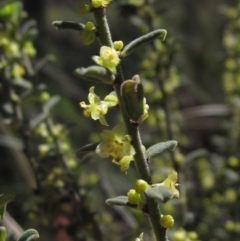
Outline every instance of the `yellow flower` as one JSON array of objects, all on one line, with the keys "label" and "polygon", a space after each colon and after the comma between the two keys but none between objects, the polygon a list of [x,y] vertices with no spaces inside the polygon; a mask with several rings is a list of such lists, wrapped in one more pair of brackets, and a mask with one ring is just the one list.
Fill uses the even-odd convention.
[{"label": "yellow flower", "polygon": [[108,94],[102,102],[100,99],[100,97],[95,94],[94,89],[95,88],[94,86],[89,89],[89,93],[88,98],[90,104],[88,106],[84,101],[80,102],[80,106],[84,109],[83,113],[85,117],[87,117],[92,116],[90,117],[94,120],[99,120],[102,125],[108,125],[104,116],[107,112],[109,107],[112,107],[117,105],[118,101],[117,97],[112,92],[109,96]]},{"label": "yellow flower", "polygon": [[131,144],[131,138],[129,135],[125,135],[124,127],[120,125],[116,125],[112,130],[104,130],[100,135],[103,141],[98,145],[96,149],[96,153],[101,157],[105,157],[112,156],[113,158],[112,162],[118,165],[120,165],[121,171],[125,172],[128,168],[131,161],[134,160],[133,155],[135,154],[135,150]]},{"label": "yellow flower", "polygon": [[159,184],[155,184],[158,186],[164,186],[172,190],[173,192],[173,196],[171,197],[178,198],[179,198],[180,195],[178,190],[176,188],[177,184],[176,184],[178,177],[178,173],[174,170],[169,173],[167,178],[161,183]]},{"label": "yellow flower", "polygon": [[102,46],[100,50],[100,57],[98,56],[93,56],[92,58],[94,62],[101,66],[108,68],[111,72],[115,73],[116,72],[116,68],[120,61],[118,54],[116,50],[110,47],[104,46]]}]

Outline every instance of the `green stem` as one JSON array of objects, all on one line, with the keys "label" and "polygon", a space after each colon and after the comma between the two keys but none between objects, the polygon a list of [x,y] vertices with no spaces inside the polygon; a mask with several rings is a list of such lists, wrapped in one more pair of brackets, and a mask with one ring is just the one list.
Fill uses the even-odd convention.
[{"label": "green stem", "polygon": [[[142,149],[142,143],[138,126],[137,126],[130,122],[130,121],[124,110],[123,105],[122,99],[120,94],[120,90],[121,84],[124,80],[124,78],[120,64],[117,69],[118,74],[117,74],[114,86],[114,88],[118,97],[120,108],[126,128],[128,133],[132,138],[132,144],[136,152],[135,157],[134,155],[135,163],[136,167],[140,178],[146,181],[150,184],[152,183],[151,174],[149,168],[149,166]],[[146,213],[147,213],[156,236],[156,241],[168,241],[166,233],[166,229],[159,224],[161,215],[157,201],[153,199],[146,197],[147,206]],[[94,10],[94,14],[97,25],[100,43],[107,46],[112,47],[112,42],[108,24],[106,16],[106,10],[101,8]]]},{"label": "green stem", "polygon": [[97,36],[100,41],[101,45],[108,46],[108,47],[112,47],[113,45],[110,31],[108,23],[106,16],[106,12],[105,8],[98,8],[93,11],[97,26]]}]

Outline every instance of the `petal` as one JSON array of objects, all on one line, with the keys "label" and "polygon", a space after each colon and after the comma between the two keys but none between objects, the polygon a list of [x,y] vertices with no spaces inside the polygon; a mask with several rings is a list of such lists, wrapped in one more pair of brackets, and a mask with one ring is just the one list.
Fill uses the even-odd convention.
[{"label": "petal", "polygon": [[98,56],[92,56],[92,59],[96,64],[101,65],[102,65],[102,61],[100,57]]},{"label": "petal", "polygon": [[105,142],[101,142],[97,147],[95,151],[96,151],[96,154],[103,158],[108,157],[109,155],[109,153]]},{"label": "petal", "polygon": [[118,125],[116,126],[112,129],[112,130],[116,136],[120,137],[124,137],[125,135],[125,129],[123,125]]},{"label": "petal", "polygon": [[118,103],[118,99],[116,95],[115,95],[109,94],[111,95],[107,95],[104,99],[104,100],[106,103],[108,107],[112,107],[117,105]]},{"label": "petal", "polygon": [[95,110],[91,110],[91,118],[94,120],[98,120],[100,117],[99,111],[96,109]]},{"label": "petal", "polygon": [[107,126],[108,126],[108,125],[104,116],[100,116],[99,120],[102,125]]},{"label": "petal", "polygon": [[83,101],[79,103],[79,104],[81,108],[85,108],[89,105],[85,105],[87,104]]},{"label": "petal", "polygon": [[109,141],[112,140],[113,142],[114,138],[112,131],[108,130],[104,130],[102,133],[100,133],[101,138],[105,141]]}]

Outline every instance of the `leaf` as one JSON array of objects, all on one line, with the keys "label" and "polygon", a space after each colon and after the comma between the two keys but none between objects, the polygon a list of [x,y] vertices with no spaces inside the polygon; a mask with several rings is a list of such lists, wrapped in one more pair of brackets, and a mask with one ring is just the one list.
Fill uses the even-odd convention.
[{"label": "leaf", "polygon": [[49,113],[47,112],[43,112],[41,113],[31,120],[29,125],[31,130],[33,130],[44,121],[46,120],[49,115]]},{"label": "leaf", "polygon": [[126,113],[130,119],[131,120],[137,123],[141,123],[141,120],[144,113],[144,97],[143,88],[142,84],[141,84],[134,80],[127,80],[122,83],[121,88],[121,94],[123,102],[123,105]]},{"label": "leaf", "polygon": [[112,84],[115,78],[115,77],[110,70],[106,68],[101,66],[94,65],[87,68],[77,68],[74,73],[76,76],[88,81],[92,81],[94,82],[108,84]]},{"label": "leaf", "polygon": [[3,218],[7,203],[13,201],[15,197],[15,195],[11,193],[7,193],[9,194],[0,194],[0,222]]},{"label": "leaf", "polygon": [[5,241],[6,233],[6,228],[2,226],[0,228],[0,241]]},{"label": "leaf", "polygon": [[49,110],[55,106],[60,100],[60,97],[56,95],[56,96],[51,97],[43,106],[44,111],[45,110]]},{"label": "leaf", "polygon": [[157,186],[155,187],[149,188],[145,190],[145,193],[147,197],[159,200],[159,201],[166,202],[171,199],[174,195],[174,191],[169,188],[162,186]]},{"label": "leaf", "polygon": [[55,21],[51,24],[53,25],[58,29],[56,30],[63,29],[67,29],[79,31],[83,30],[85,26],[84,24],[78,23],[71,21]]},{"label": "leaf", "polygon": [[95,152],[96,148],[99,144],[101,142],[98,142],[94,143],[88,144],[84,146],[77,150],[79,151],[76,152],[76,156],[80,159],[84,158],[83,157],[91,152]]},{"label": "leaf", "polygon": [[120,54],[121,57],[125,57],[135,50],[137,48],[142,45],[151,41],[157,38],[162,38],[163,42],[167,34],[167,31],[163,29],[158,29],[156,30],[151,32],[138,38],[131,42],[127,45],[124,48]]},{"label": "leaf", "polygon": [[206,149],[198,149],[196,150],[195,150],[186,155],[185,158],[184,165],[188,165],[189,164],[196,159],[200,157],[205,156],[209,153],[208,152]]},{"label": "leaf", "polygon": [[150,158],[162,153],[163,152],[167,150],[173,151],[177,145],[177,141],[173,140],[170,141],[164,142],[162,142],[158,143],[148,148],[146,152],[146,156],[149,158]]},{"label": "leaf", "polygon": [[12,136],[2,135],[0,133],[0,146],[2,146],[10,148],[19,150],[23,150],[23,145],[22,140],[16,138]]},{"label": "leaf", "polygon": [[39,238],[39,235],[37,230],[33,229],[29,229],[25,231],[24,232],[17,241],[31,241],[36,239]]},{"label": "leaf", "polygon": [[126,196],[117,196],[119,197],[111,198],[107,199],[106,202],[109,206],[126,206],[130,207],[137,208],[137,204],[130,204],[128,201],[128,197]]}]

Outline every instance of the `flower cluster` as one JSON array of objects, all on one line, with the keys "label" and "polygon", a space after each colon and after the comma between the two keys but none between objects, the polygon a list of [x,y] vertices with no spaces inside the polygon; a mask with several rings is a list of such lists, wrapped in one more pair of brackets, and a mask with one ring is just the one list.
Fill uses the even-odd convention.
[{"label": "flower cluster", "polygon": [[104,157],[112,156],[113,158],[112,162],[120,166],[121,171],[126,172],[129,167],[130,163],[130,162],[134,160],[133,155],[135,154],[135,150],[131,144],[131,138],[129,135],[125,135],[125,131],[123,126],[121,125],[117,125],[111,130],[104,130],[100,135],[103,141],[98,145],[96,149],[96,153],[101,157],[106,158]]},{"label": "flower cluster", "polygon": [[100,98],[100,97],[95,94],[94,89],[95,88],[94,86],[89,89],[89,93],[88,98],[90,104],[88,106],[84,101],[80,102],[80,106],[84,109],[83,113],[85,117],[87,117],[92,116],[90,117],[94,120],[99,120],[102,125],[108,125],[104,116],[107,113],[108,109],[108,108],[113,107],[117,105],[118,101],[117,96],[112,93],[106,96],[103,101]]}]

